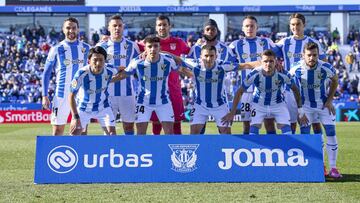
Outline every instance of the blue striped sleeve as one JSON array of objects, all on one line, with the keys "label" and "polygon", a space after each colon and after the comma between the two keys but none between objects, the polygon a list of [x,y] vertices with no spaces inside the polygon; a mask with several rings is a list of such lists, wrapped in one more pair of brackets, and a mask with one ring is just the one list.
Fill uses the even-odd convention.
[{"label": "blue striped sleeve", "polygon": [[48,96],[48,91],[49,83],[52,72],[55,68],[56,62],[57,64],[56,51],[56,47],[55,49],[54,47],[50,49],[45,65],[44,70],[42,77],[42,96]]}]

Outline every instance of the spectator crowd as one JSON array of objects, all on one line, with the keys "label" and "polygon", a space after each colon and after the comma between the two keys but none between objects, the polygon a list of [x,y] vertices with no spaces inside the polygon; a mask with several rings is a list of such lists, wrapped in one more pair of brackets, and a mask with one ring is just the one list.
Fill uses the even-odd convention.
[{"label": "spectator crowd", "polygon": [[[32,28],[29,26],[22,30],[18,30],[13,26],[10,27],[9,32],[0,33],[0,103],[41,103],[41,79],[44,66],[50,47],[55,44],[64,39],[64,35],[61,31],[57,31],[53,28],[47,32],[40,24]],[[327,54],[327,59],[335,68],[339,77],[339,85],[336,97],[338,99],[356,101],[360,101],[358,89],[359,83],[359,75],[350,73],[360,72],[360,53],[359,44],[360,36],[358,31],[351,29],[347,37],[347,41],[351,48],[349,52],[344,57],[339,49],[340,39],[339,33],[336,28],[332,33],[322,32],[316,32],[313,30],[306,31],[306,34],[318,40]],[[184,77],[181,82],[183,97],[185,106],[189,105],[192,101],[194,93],[193,83],[191,79]],[[184,39],[191,48],[201,36],[201,31],[195,32],[173,31],[171,35]],[[102,36],[109,33],[104,29],[99,32],[96,31],[92,34],[90,42],[86,37],[86,33],[80,32],[80,40],[87,42],[93,46],[100,41]],[[128,32],[127,37],[131,40],[137,42],[141,41],[146,36],[155,30],[143,28],[140,32]],[[235,31],[225,35],[226,43],[244,37],[244,34],[240,31]],[[228,98],[231,100],[233,96],[233,88],[237,83],[235,77],[229,77],[227,82],[228,90]],[[274,32],[268,33],[262,32],[258,35],[271,38],[275,43],[283,37]],[[55,81],[53,77],[49,89],[51,94],[55,87]]]}]

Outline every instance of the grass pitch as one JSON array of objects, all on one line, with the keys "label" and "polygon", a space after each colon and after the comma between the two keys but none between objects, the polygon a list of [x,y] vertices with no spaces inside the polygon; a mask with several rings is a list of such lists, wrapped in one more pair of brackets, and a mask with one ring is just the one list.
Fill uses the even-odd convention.
[{"label": "grass pitch", "polygon": [[[329,180],[325,183],[157,183],[135,184],[74,184],[52,185],[33,185],[35,149],[35,140],[37,135],[46,135],[51,133],[51,127],[47,124],[36,124],[0,125],[0,202],[241,202],[245,201],[270,202],[282,201],[289,202],[302,202],[306,201],[317,202],[360,202],[360,129],[360,123],[337,123],[337,132],[339,146],[338,167],[343,175],[343,179],[337,181]],[[102,134],[98,124],[92,124],[89,129],[89,134]],[[208,123],[207,134],[216,134],[217,130],[214,123]],[[242,123],[234,123],[233,132],[238,133],[242,132]],[[183,128],[184,134],[189,132],[189,125],[184,123]],[[122,133],[120,124],[117,132]]]}]

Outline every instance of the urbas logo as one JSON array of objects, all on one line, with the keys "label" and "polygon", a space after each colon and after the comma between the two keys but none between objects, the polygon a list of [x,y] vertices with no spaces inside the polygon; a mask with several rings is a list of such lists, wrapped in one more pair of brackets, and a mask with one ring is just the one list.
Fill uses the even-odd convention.
[{"label": "urbas logo", "polygon": [[[290,166],[294,167],[297,166],[301,166],[303,167],[308,165],[308,159],[304,159],[304,153],[301,149],[295,148],[289,149],[287,152],[287,157],[285,157],[284,151],[280,149],[261,149],[257,148],[251,149],[247,149],[241,148],[237,150],[230,148],[221,149],[225,156],[225,161],[219,161],[218,164],[219,168],[225,170],[231,169],[233,165],[233,161],[237,166],[242,167],[252,166],[259,167],[269,167],[280,166],[278,167]],[[273,159],[276,157],[278,159]]]},{"label": "urbas logo", "polygon": [[70,172],[71,171],[75,168],[78,162],[78,156],[76,151],[72,148],[68,146],[62,145],[63,146],[54,147],[56,148],[52,149],[48,155],[47,162],[48,165],[51,170],[57,173],[61,173],[61,174]]},{"label": "urbas logo", "polygon": [[103,168],[105,164],[105,162],[109,162],[110,167],[115,168],[119,168],[123,167],[123,166],[132,168],[139,167],[151,167],[153,164],[152,158],[152,154],[143,154],[139,155],[135,154],[128,154],[124,155],[119,153],[120,154],[115,154],[115,150],[111,148],[109,154],[103,154],[99,155],[97,154],[93,154],[92,157],[91,162],[90,159],[91,156],[88,154],[84,154],[84,166],[87,168],[97,168],[95,167]]}]

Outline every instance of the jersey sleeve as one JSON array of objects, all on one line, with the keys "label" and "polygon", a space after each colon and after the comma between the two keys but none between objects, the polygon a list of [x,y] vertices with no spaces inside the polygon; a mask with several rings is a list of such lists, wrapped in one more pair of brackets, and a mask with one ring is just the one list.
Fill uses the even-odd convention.
[{"label": "jersey sleeve", "polygon": [[258,75],[258,70],[253,70],[246,76],[247,77],[243,80],[242,87],[246,90],[253,84],[255,79]]},{"label": "jersey sleeve", "polygon": [[52,72],[55,68],[56,62],[57,64],[56,52],[57,48],[53,47],[52,47],[49,52],[46,61],[42,78],[42,95],[44,96],[48,96],[48,91],[49,83]]},{"label": "jersey sleeve", "polygon": [[191,70],[192,70],[196,67],[198,66],[198,62],[194,59],[190,58],[185,58],[182,62],[182,66]]},{"label": "jersey sleeve", "polygon": [[76,94],[80,88],[82,84],[82,75],[86,74],[84,70],[78,70],[75,74],[73,79],[71,83],[70,92]]},{"label": "jersey sleeve", "polygon": [[134,49],[132,57],[133,58],[137,57],[140,53],[140,49],[137,43],[133,42],[133,47]]},{"label": "jersey sleeve", "polygon": [[187,55],[190,51],[190,47],[185,43],[187,42],[185,42],[181,39],[179,39],[178,43],[180,46],[181,50],[181,54]]},{"label": "jersey sleeve", "polygon": [[322,68],[325,72],[326,74],[326,78],[333,78],[336,74],[336,72],[332,65],[331,65],[328,63],[324,63],[322,67]]},{"label": "jersey sleeve", "polygon": [[222,62],[222,65],[224,69],[226,72],[233,71],[238,71],[239,69],[239,64],[235,62],[229,61],[225,62]]},{"label": "jersey sleeve", "polygon": [[124,69],[126,75],[132,75],[136,73],[137,65],[137,61],[136,59],[132,59],[129,64],[126,68],[125,71]]}]

